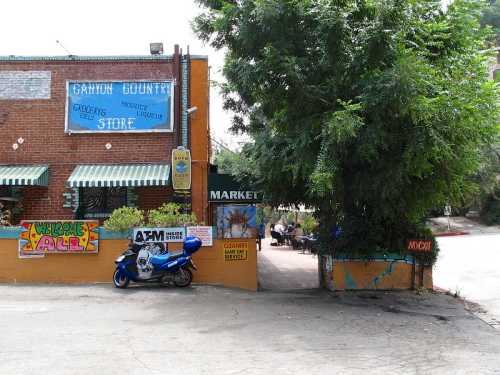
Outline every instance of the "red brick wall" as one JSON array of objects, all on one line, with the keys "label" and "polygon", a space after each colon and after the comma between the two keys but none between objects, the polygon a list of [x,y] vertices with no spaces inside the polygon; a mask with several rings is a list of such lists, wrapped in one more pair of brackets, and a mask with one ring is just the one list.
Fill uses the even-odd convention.
[{"label": "red brick wall", "polygon": [[[66,80],[126,80],[173,79],[172,63],[164,60],[154,61],[41,61],[19,62],[0,62],[0,70],[39,70],[52,72],[51,99],[45,100],[0,100],[0,112],[5,120],[0,123],[0,164],[49,164],[50,168],[49,188],[24,188],[24,202],[25,210],[24,219],[58,219],[73,218],[74,214],[71,209],[63,208],[63,194],[66,190],[65,182],[77,164],[98,163],[104,164],[135,163],[170,163],[171,149],[176,146],[174,133],[112,134],[76,134],[68,135],[64,133],[65,122]],[[140,189],[139,204],[143,203],[148,207],[158,205],[153,202],[157,198],[163,203],[165,195],[157,190]],[[25,140],[16,151],[12,149],[12,145],[20,136]],[[109,141],[113,147],[106,151],[105,146]]]},{"label": "red brick wall", "polygon": [[171,201],[173,192],[170,187],[142,187],[135,189],[135,193],[138,195],[137,206],[141,208],[146,210],[158,208],[163,203]]}]

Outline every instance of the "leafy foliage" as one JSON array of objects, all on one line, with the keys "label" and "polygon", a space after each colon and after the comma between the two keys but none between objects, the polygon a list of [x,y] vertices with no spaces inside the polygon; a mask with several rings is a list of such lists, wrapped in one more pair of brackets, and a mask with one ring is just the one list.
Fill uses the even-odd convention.
[{"label": "leafy foliage", "polygon": [[303,222],[302,223],[302,227],[305,235],[306,234],[310,234],[314,232],[318,224],[314,217],[311,215],[307,214],[302,218]]},{"label": "leafy foliage", "polygon": [[157,209],[150,210],[148,214],[148,223],[155,226],[166,227],[188,226],[197,224],[197,219],[195,213],[187,214],[181,212],[181,205],[174,203],[165,203]]},{"label": "leafy foliage", "polygon": [[487,196],[484,202],[482,207],[481,216],[484,222],[489,225],[500,224],[500,199],[498,198],[500,195],[500,188],[496,191],[496,195],[491,195]]},{"label": "leafy foliage", "polygon": [[213,164],[217,165],[218,169],[218,173],[225,174],[230,174],[234,176],[238,176],[244,174],[248,174],[248,164],[241,152],[235,152],[224,148],[220,148],[222,149],[217,150],[214,156]]},{"label": "leafy foliage", "polygon": [[104,223],[104,228],[109,231],[123,232],[127,231],[131,228],[143,225],[144,223],[144,212],[140,209],[129,207],[121,207],[113,211],[111,215]]},{"label": "leafy foliage", "polygon": [[174,203],[166,203],[156,209],[150,210],[147,214],[148,220],[146,224],[144,211],[139,209],[125,206],[114,210],[109,218],[104,223],[105,229],[110,231],[123,232],[135,227],[147,225],[166,227],[173,227],[194,225],[198,224],[196,216],[193,213],[189,214],[182,213],[181,205]]},{"label": "leafy foliage", "polygon": [[489,6],[485,7],[482,14],[481,21],[481,26],[490,26],[495,34],[497,45],[500,40],[499,38],[500,34],[500,3],[495,1],[491,1]]},{"label": "leafy foliage", "polygon": [[[492,55],[486,51],[489,30],[479,26],[483,2],[476,0],[456,0],[444,11],[439,1],[425,0],[339,1],[309,0],[198,0],[208,11],[195,19],[195,29],[200,38],[217,48],[227,48],[224,72],[228,82],[224,86],[225,106],[237,113],[231,129],[236,132],[248,132],[255,141],[243,150],[254,185],[259,187],[273,206],[304,203],[316,208],[322,252],[351,252],[365,254],[382,249],[404,251],[406,239],[430,236],[421,220],[429,209],[460,200],[478,187],[469,177],[478,169],[482,160],[480,151],[493,142],[498,108],[497,86],[487,78],[487,64]],[[331,234],[337,226],[342,226],[342,237],[334,238]]]}]

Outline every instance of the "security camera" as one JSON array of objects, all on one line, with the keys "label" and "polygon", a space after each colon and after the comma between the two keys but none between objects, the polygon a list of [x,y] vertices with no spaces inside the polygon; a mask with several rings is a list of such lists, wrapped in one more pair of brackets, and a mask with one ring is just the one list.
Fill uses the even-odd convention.
[{"label": "security camera", "polygon": [[195,106],[193,107],[192,107],[186,110],[186,113],[189,115],[193,114],[199,109]]}]

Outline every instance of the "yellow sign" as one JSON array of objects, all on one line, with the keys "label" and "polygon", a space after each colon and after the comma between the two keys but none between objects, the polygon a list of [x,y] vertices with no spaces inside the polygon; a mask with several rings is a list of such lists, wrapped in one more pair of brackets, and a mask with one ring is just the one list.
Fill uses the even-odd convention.
[{"label": "yellow sign", "polygon": [[244,261],[248,260],[248,242],[246,241],[236,242],[232,241],[223,243],[224,255],[224,261]]},{"label": "yellow sign", "polygon": [[182,148],[172,149],[172,184],[174,190],[189,190],[191,187],[191,158],[190,151],[186,149]]},{"label": "yellow sign", "polygon": [[98,249],[99,233],[98,229],[99,223],[96,221],[60,220],[62,221],[22,221],[21,224],[22,229],[19,240],[19,249],[21,254],[70,253],[97,253]]}]

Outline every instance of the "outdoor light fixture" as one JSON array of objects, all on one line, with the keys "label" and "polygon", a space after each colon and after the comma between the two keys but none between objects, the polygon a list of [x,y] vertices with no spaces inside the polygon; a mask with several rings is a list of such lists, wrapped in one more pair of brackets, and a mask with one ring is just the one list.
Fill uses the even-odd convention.
[{"label": "outdoor light fixture", "polygon": [[151,55],[159,55],[163,54],[163,43],[150,43],[150,51]]},{"label": "outdoor light fixture", "polygon": [[186,110],[186,113],[189,115],[193,114],[199,109],[195,106],[193,107],[192,107]]},{"label": "outdoor light fixture", "polygon": [[12,148],[13,150],[17,150],[19,147],[19,145],[17,143],[13,143],[15,144],[12,144]]},{"label": "outdoor light fixture", "polygon": [[105,147],[108,151],[109,150],[112,148],[112,144],[108,142],[109,143],[106,143]]},{"label": "outdoor light fixture", "polygon": [[24,138],[20,137],[19,139],[18,137],[17,143],[22,144],[24,143]]}]

